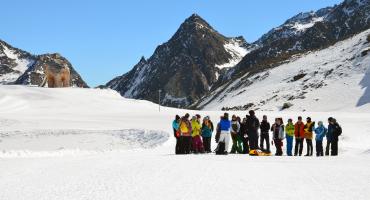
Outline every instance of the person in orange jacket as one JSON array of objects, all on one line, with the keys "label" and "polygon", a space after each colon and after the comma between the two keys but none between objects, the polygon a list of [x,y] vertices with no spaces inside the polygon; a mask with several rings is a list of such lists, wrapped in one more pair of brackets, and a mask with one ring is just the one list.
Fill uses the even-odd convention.
[{"label": "person in orange jacket", "polygon": [[297,156],[299,152],[299,156],[303,155],[302,154],[303,148],[303,141],[305,137],[305,129],[304,131],[305,126],[303,122],[302,121],[302,117],[300,116],[299,115],[298,120],[295,124],[294,132],[295,138],[295,143],[294,156]]}]

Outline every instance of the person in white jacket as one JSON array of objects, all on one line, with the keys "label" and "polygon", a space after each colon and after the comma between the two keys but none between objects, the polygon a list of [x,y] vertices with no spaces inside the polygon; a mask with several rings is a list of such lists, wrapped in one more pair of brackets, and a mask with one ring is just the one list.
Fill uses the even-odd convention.
[{"label": "person in white jacket", "polygon": [[237,138],[238,140],[238,135],[240,131],[240,124],[235,115],[232,116],[231,125],[231,136],[233,144],[232,147],[230,154],[231,153],[233,154],[237,152],[237,149],[239,153],[240,152],[242,151],[240,150],[238,150]]},{"label": "person in white jacket", "polygon": [[282,118],[276,118],[275,121],[276,122],[272,125],[271,130],[273,133],[273,141],[276,148],[276,152],[275,155],[278,156],[282,156],[283,154],[282,148],[283,144],[282,140],[285,138],[284,131],[284,126]]}]

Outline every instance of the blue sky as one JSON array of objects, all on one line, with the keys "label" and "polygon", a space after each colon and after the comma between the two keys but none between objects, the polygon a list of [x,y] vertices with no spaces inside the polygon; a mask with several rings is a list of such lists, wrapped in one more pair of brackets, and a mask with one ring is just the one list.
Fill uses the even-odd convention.
[{"label": "blue sky", "polygon": [[279,25],[289,18],[300,12],[310,11],[340,3],[341,0],[221,0],[108,0],[79,0],[35,0],[29,1],[23,0],[2,0],[1,5],[1,18],[0,38],[14,46],[35,54],[59,52],[70,61],[83,78],[91,86],[96,86],[105,83],[113,78],[130,70],[139,60],[141,56],[150,57],[154,51],[157,45],[164,43],[172,36],[183,21],[193,13],[199,14],[217,30],[226,36],[237,36],[242,35],[249,42],[253,42],[270,29]]}]

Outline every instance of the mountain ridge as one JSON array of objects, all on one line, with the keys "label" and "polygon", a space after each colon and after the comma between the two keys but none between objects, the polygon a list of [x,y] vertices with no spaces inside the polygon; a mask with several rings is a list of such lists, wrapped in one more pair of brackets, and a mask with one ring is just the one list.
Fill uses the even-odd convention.
[{"label": "mountain ridge", "polygon": [[183,22],[172,37],[166,42],[158,46],[155,50],[152,56],[147,59],[142,59],[128,72],[109,81],[105,86],[118,91],[123,96],[131,98],[144,99],[156,102],[158,98],[158,90],[162,90],[164,94],[161,94],[162,104],[177,107],[179,106],[184,107],[193,103],[209,91],[218,78],[220,74],[226,72],[222,68],[230,67],[227,63],[239,61],[248,51],[249,44],[245,41],[243,37],[227,37],[219,33],[201,17],[197,14],[193,14]]},{"label": "mountain ridge", "polygon": [[71,74],[71,81],[72,85],[79,87],[88,87],[88,86],[69,61],[58,53],[50,53],[38,55],[34,55],[26,51],[12,46],[6,42],[0,39],[0,84],[11,84],[34,85],[38,85],[40,86],[44,78],[44,73],[43,66],[46,64],[51,63],[59,65],[66,65],[70,68]]}]

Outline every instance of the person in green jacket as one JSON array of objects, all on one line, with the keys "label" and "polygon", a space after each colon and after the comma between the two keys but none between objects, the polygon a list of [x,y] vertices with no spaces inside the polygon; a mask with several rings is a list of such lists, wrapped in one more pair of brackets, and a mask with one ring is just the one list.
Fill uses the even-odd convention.
[{"label": "person in green jacket", "polygon": [[288,122],[286,126],[285,127],[286,136],[287,148],[287,154],[288,156],[292,156],[293,141],[294,131],[294,125],[292,121],[292,119],[288,119]]}]

